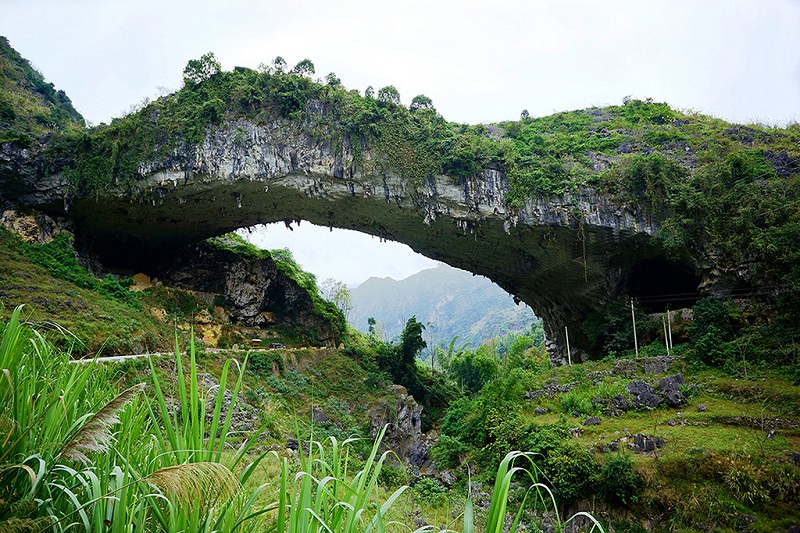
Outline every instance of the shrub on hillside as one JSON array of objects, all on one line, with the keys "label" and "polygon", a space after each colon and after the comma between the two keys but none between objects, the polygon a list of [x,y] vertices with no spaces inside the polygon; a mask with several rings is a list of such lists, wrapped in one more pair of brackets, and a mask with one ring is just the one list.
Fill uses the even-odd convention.
[{"label": "shrub on hillside", "polygon": [[594,489],[593,482],[599,471],[599,467],[589,452],[576,444],[564,443],[559,445],[548,454],[543,466],[548,485],[552,486],[552,491],[560,505],[567,504],[590,495]]},{"label": "shrub on hillside", "polygon": [[637,501],[643,487],[643,482],[629,456],[624,454],[612,455],[602,466],[596,478],[597,494],[611,506],[623,506]]}]

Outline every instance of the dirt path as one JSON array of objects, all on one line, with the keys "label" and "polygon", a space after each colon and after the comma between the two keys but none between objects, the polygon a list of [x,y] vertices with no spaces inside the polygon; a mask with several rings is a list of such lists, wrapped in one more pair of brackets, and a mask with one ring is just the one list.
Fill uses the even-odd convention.
[{"label": "dirt path", "polygon": [[[152,353],[135,354],[115,356],[104,356],[93,358],[74,359],[70,360],[70,363],[82,364],[94,361],[101,362],[121,362],[126,360],[147,358],[153,356],[174,355],[174,352],[154,352]],[[185,351],[181,353],[185,356]]]},{"label": "dirt path", "polygon": [[[162,356],[174,356],[175,352],[171,351],[166,352],[155,352],[151,353],[135,354],[112,356],[102,356],[94,358],[72,359],[69,363],[88,363],[93,361],[102,362],[121,362],[126,360],[147,358],[153,356],[157,357]],[[206,348],[204,351],[215,353],[225,352],[230,350],[217,348]],[[267,349],[261,349],[251,350],[253,351],[266,351]],[[182,357],[183,356],[187,355],[187,352],[181,352]]]}]

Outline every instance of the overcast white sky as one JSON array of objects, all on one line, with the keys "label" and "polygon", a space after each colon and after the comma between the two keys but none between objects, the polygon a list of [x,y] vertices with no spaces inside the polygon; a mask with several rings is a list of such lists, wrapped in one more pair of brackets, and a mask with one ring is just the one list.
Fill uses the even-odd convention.
[{"label": "overcast white sky", "polygon": [[[318,77],[334,71],[349,89],[395,85],[406,105],[417,93],[430,96],[440,113],[450,121],[474,123],[516,119],[524,108],[534,116],[595,105],[619,104],[626,95],[668,102],[674,107],[711,114],[733,122],[779,124],[800,120],[800,0],[492,0],[414,0],[389,2],[358,0],[157,0],[0,0],[0,33],[50,81],[68,94],[77,109],[92,123],[108,122],[143,100],[179,88],[185,62],[212,50],[227,71],[238,65],[254,68],[281,55],[292,65],[307,57],[314,62]],[[292,232],[281,228],[268,232],[265,247],[290,247],[301,264],[321,279],[332,277],[353,285],[372,275],[402,278],[435,263],[413,260],[386,243],[359,234],[344,247],[334,244],[340,233],[309,234],[310,223]],[[336,251],[363,247],[369,269]],[[320,253],[320,246],[330,246],[331,253]],[[376,257],[386,257],[382,266]]]}]

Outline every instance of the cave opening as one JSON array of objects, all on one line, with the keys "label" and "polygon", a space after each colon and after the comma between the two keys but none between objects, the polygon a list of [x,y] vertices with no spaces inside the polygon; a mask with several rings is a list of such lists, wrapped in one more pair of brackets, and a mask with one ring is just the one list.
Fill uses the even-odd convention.
[{"label": "cave opening", "polygon": [[662,312],[668,309],[676,309],[692,307],[701,296],[698,290],[700,279],[690,267],[669,260],[663,257],[657,257],[638,261],[633,265],[626,284],[627,293],[638,301],[641,306],[649,312]]}]

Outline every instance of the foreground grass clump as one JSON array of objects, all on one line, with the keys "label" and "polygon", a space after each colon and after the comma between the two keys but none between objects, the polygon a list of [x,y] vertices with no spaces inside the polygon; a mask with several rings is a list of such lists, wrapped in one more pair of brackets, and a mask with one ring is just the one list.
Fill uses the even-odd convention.
[{"label": "foreground grass clump", "polygon": [[[193,343],[188,350],[188,374],[176,344],[174,381],[168,383],[151,360],[147,381],[118,392],[106,367],[96,361],[76,364],[24,323],[20,306],[0,329],[0,367],[3,371],[0,388],[0,531],[52,531],[271,531],[282,533],[317,530],[344,532],[384,532],[392,523],[389,510],[408,487],[401,486],[386,497],[380,483],[382,469],[391,452],[378,453],[382,432],[364,460],[349,451],[353,441],[330,437],[325,444],[308,440],[296,457],[273,452],[252,453],[260,429],[240,440],[234,449],[229,440],[231,419],[248,361],[227,360],[220,371],[219,386],[202,393]],[[510,484],[515,474],[527,474],[536,495],[535,475],[511,463],[525,454],[513,453],[501,463],[485,530],[499,533],[504,525]],[[467,499],[462,530],[471,533],[476,525],[471,501]],[[264,463],[278,459],[279,472],[263,477]]]},{"label": "foreground grass clump", "polygon": [[[220,432],[220,438],[205,440],[202,436],[228,424],[230,415],[221,416],[218,408],[207,420],[204,411],[205,399],[199,398],[196,375],[190,376],[190,384],[177,397],[183,408],[173,414],[157,408],[164,405],[158,380],[153,373],[151,385],[157,392],[153,401],[146,400],[142,393],[147,386],[143,383],[117,393],[104,368],[97,363],[71,364],[68,354],[55,350],[43,337],[20,322],[21,308],[17,308],[2,329],[0,360],[5,378],[0,385],[0,403],[3,412],[0,445],[0,501],[0,527],[16,531],[27,531],[45,524],[57,530],[121,531],[133,528],[144,531],[229,530],[248,515],[251,505],[239,495],[253,470],[252,464],[239,467],[248,448],[242,445],[238,454],[222,456],[227,432]],[[225,393],[224,377],[217,393],[217,407]]]}]

